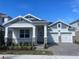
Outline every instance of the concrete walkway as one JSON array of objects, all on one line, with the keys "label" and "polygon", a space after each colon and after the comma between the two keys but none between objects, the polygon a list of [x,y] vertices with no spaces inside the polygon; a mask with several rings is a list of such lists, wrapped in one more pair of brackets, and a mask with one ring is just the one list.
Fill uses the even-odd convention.
[{"label": "concrete walkway", "polygon": [[4,56],[4,59],[79,59],[79,56],[59,56],[53,55],[47,56],[49,55],[0,55],[0,59],[2,59],[3,56]]}]

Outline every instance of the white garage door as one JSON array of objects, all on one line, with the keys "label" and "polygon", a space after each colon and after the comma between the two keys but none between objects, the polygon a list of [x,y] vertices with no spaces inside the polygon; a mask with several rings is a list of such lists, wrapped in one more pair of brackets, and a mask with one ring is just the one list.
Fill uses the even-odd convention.
[{"label": "white garage door", "polygon": [[72,43],[73,42],[72,35],[70,34],[61,34],[61,42],[64,43]]},{"label": "white garage door", "polygon": [[59,41],[59,39],[58,34],[54,34],[56,33],[52,34],[51,35],[51,36],[54,42],[58,43]]}]

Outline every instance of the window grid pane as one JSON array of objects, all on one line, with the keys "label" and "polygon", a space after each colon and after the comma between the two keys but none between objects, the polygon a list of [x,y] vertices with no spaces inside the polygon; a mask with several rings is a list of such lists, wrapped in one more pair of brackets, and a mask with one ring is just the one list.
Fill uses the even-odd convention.
[{"label": "window grid pane", "polygon": [[24,30],[20,30],[20,33],[24,33]]},{"label": "window grid pane", "polygon": [[29,30],[20,30],[20,38],[29,38],[30,37]]},{"label": "window grid pane", "polygon": [[25,34],[25,38],[29,38],[29,34]]},{"label": "window grid pane", "polygon": [[25,30],[25,32],[23,33],[28,34],[29,32],[29,30]]},{"label": "window grid pane", "polygon": [[20,38],[24,38],[24,34],[20,34]]}]

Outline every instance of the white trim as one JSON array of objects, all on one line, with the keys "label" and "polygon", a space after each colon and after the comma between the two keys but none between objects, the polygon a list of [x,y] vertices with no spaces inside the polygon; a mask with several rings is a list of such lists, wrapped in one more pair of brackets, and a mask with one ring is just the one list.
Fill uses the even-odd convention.
[{"label": "white trim", "polygon": [[44,44],[47,44],[47,25],[44,25]]},{"label": "white trim", "polygon": [[36,36],[36,32],[35,34],[36,30],[36,27],[33,27],[33,32],[32,37],[35,38]]},{"label": "white trim", "polygon": [[22,16],[18,16],[5,23],[3,23],[3,25],[7,24],[13,21],[15,21],[15,19],[19,18],[23,18],[24,20],[28,20],[26,21],[33,22],[31,20],[27,19]]},{"label": "white trim", "polygon": [[12,31],[12,37],[15,43],[18,43],[17,39],[15,35],[15,31],[13,29]]},{"label": "white trim", "polygon": [[47,25],[44,25],[44,37],[47,37]]},{"label": "white trim", "polygon": [[8,36],[8,27],[6,27],[5,30],[5,38],[9,37]]},{"label": "white trim", "polygon": [[29,16],[29,15],[37,19],[41,20],[41,19],[31,14],[26,14],[28,15],[24,15],[24,17]]},{"label": "white trim", "polygon": [[8,27],[5,27],[5,36],[4,37],[5,41],[4,39],[5,43],[7,42],[8,34]]},{"label": "white trim", "polygon": [[23,17],[22,18],[30,22],[32,22],[32,21]]},{"label": "white trim", "polygon": [[[28,27],[28,29],[22,28],[23,29],[19,29],[19,39],[30,39],[31,38],[31,31]],[[23,31],[28,30],[29,30],[29,34],[30,36],[27,38],[23,37],[25,38],[20,38],[20,30],[25,30]]]},{"label": "white trim", "polygon": [[60,22],[72,27],[72,26],[66,23],[61,20],[59,20],[49,25],[50,26],[54,25],[56,23]]}]

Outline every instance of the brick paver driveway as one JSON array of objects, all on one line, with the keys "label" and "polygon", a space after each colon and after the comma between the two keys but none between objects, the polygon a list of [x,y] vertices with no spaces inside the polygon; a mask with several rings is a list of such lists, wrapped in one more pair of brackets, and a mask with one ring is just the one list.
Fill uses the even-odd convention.
[{"label": "brick paver driveway", "polygon": [[79,56],[79,45],[70,43],[60,43],[62,44],[55,45],[48,48],[48,50],[52,51],[54,55],[68,55],[71,56],[69,55],[74,56]]}]

